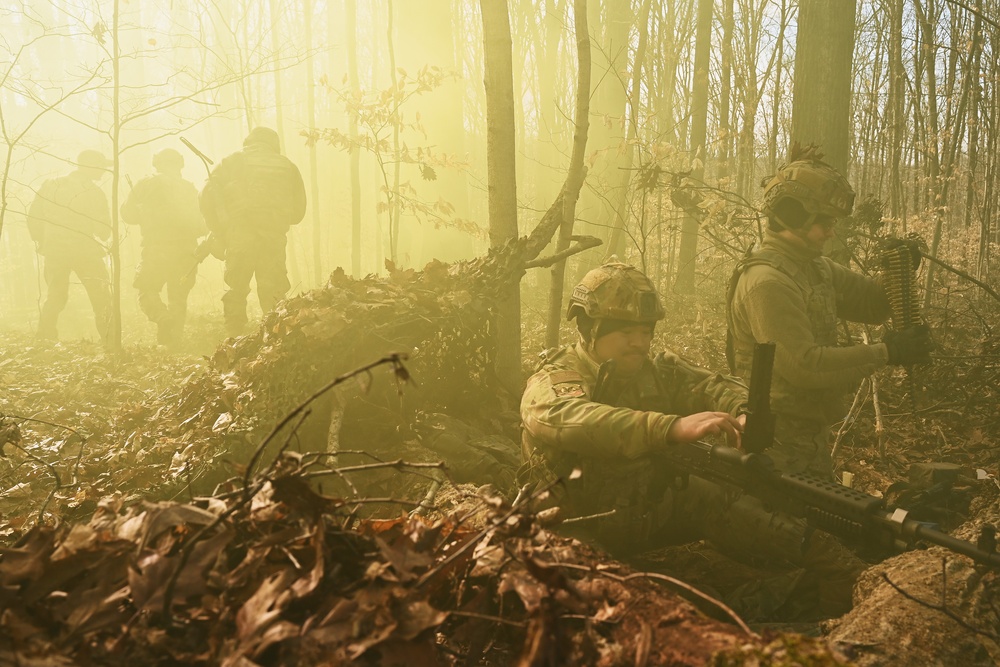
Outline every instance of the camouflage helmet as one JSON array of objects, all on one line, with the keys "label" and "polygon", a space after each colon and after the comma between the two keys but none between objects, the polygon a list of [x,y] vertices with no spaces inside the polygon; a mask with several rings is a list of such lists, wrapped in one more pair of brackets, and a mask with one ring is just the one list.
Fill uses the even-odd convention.
[{"label": "camouflage helmet", "polygon": [[776,214],[776,205],[781,201],[788,198],[798,201],[809,215],[804,226],[809,228],[817,216],[826,216],[837,218],[848,216],[852,212],[855,196],[855,192],[844,176],[831,166],[818,159],[799,159],[781,167],[765,186],[763,196],[764,212],[786,228],[793,228]]},{"label": "camouflage helmet", "polygon": [[244,147],[255,145],[263,145],[269,147],[275,152],[280,152],[280,141],[279,136],[276,131],[270,128],[262,126],[257,126],[250,131],[243,143]]},{"label": "camouflage helmet", "polygon": [[650,280],[638,269],[620,262],[610,262],[588,272],[574,289],[570,298],[567,310],[567,319],[572,319],[582,314],[592,319],[610,319],[652,324],[663,318],[665,313],[656,290]]},{"label": "camouflage helmet", "polygon": [[114,163],[99,151],[91,149],[80,151],[75,164],[80,167],[106,170]]},{"label": "camouflage helmet", "polygon": [[155,169],[160,172],[183,169],[184,161],[183,155],[176,150],[171,148],[166,148],[156,153],[152,159],[152,164]]}]

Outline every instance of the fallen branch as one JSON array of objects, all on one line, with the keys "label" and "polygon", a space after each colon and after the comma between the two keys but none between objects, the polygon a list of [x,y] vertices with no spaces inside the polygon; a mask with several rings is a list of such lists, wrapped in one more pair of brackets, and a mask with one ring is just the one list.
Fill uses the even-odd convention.
[{"label": "fallen branch", "polygon": [[529,261],[524,264],[524,269],[535,268],[542,268],[549,267],[569,257],[594,247],[602,245],[603,241],[596,237],[575,235],[570,238],[576,242],[568,248],[562,251],[546,257],[539,258]]},{"label": "fallen branch", "polygon": [[932,255],[923,253],[923,257],[949,271],[973,283],[985,291],[996,300],[1000,303],[1000,293],[997,292],[987,284],[965,272],[952,266]]}]

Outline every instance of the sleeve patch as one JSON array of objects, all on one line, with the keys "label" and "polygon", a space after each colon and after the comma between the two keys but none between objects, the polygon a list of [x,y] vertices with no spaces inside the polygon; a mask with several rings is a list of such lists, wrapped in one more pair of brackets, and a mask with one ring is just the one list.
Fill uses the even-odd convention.
[{"label": "sleeve patch", "polygon": [[571,398],[582,397],[586,395],[584,387],[580,384],[563,382],[563,383],[553,385],[553,391],[558,398]]},{"label": "sleeve patch", "polygon": [[552,385],[556,385],[564,383],[572,383],[580,385],[584,384],[584,378],[579,372],[572,370],[556,370],[549,373],[549,379]]}]

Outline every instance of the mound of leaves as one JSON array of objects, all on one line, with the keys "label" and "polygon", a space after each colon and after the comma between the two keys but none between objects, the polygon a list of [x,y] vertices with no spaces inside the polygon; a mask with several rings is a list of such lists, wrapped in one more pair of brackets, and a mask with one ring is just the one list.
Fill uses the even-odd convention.
[{"label": "mound of leaves", "polygon": [[[323,495],[316,480],[349,476],[353,470],[309,464],[305,457],[285,453],[245,485],[235,483],[229,491],[187,503],[151,502],[124,506],[119,498],[106,498],[88,523],[37,526],[0,554],[0,663],[33,665],[335,665],[580,664],[609,665],[708,665],[716,654],[735,656],[764,651],[774,638],[760,639],[720,612],[729,622],[715,621],[655,582],[656,575],[640,574],[601,558],[577,542],[554,536],[545,526],[545,518],[530,511],[532,495],[510,504],[497,495],[478,498],[486,522],[474,528],[458,513],[433,522],[417,517],[362,522],[355,513],[363,504],[392,504],[392,500]],[[814,641],[810,649],[828,661],[814,664],[842,664]]]},{"label": "mound of leaves", "polygon": [[10,389],[0,411],[8,416],[10,464],[0,471],[9,477],[0,506],[7,520],[6,534],[14,534],[26,518],[41,511],[79,518],[92,512],[98,499],[115,491],[158,499],[212,492],[216,485],[241,472],[241,467],[269,428],[333,378],[396,352],[407,356],[417,384],[403,394],[395,384],[374,382],[369,374],[310,405],[302,423],[294,425],[294,447],[302,451],[363,450],[390,458],[449,459],[458,471],[508,479],[517,464],[515,399],[500,389],[493,374],[492,308],[498,288],[519,277],[518,243],[476,261],[449,266],[434,262],[422,271],[392,271],[389,277],[354,280],[336,272],[326,287],[283,301],[252,334],[226,341],[209,361],[168,357],[149,349],[133,348],[116,360],[85,344],[38,346],[19,340],[4,341],[11,354],[0,364],[0,377]]}]

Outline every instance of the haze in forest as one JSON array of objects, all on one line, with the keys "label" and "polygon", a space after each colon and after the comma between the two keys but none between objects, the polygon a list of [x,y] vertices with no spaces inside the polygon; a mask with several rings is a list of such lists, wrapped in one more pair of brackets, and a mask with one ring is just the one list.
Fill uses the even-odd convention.
[{"label": "haze in forest", "polygon": [[[116,210],[135,181],[151,173],[151,155],[169,146],[185,155],[184,176],[200,188],[208,173],[198,157],[179,141],[182,136],[215,161],[238,149],[248,130],[261,124],[278,130],[284,152],[302,171],[309,199],[306,219],[288,234],[290,295],[319,286],[338,268],[353,276],[386,272],[386,261],[404,269],[481,255],[489,246],[483,30],[480,3],[467,0],[206,1],[147,0],[91,2],[51,0],[0,8],[0,109],[4,142],[0,234],[0,306],[4,328],[32,329],[37,321],[42,267],[26,230],[25,211],[43,181],[66,173],[80,150],[96,149],[115,160],[114,171],[99,182]],[[973,274],[987,276],[996,207],[996,23],[985,3],[944,0],[861,1],[849,12],[839,3],[780,0],[591,0],[586,3],[592,64],[585,184],[577,207],[575,233],[601,237],[605,244],[572,260],[567,282],[613,253],[648,271],[664,294],[699,291],[721,279],[711,267],[735,259],[759,235],[758,184],[786,158],[796,123],[817,123],[834,138],[818,136],[831,163],[847,171],[872,225],[900,234],[913,230],[961,257]],[[520,233],[527,233],[552,203],[565,177],[573,141],[578,55],[573,3],[568,0],[510,0],[517,214]],[[139,254],[138,231],[121,224],[117,287],[127,333],[144,327],[131,285]],[[223,265],[211,258],[201,265],[190,305],[193,313],[218,313]],[[79,283],[73,285],[62,328],[93,336],[90,307]],[[524,281],[526,318],[540,316],[546,275],[530,271]],[[796,122],[793,102],[803,86],[821,91]],[[802,23],[800,12],[811,4],[828,13],[819,23]],[[845,63],[840,72],[810,71],[817,59]]]}]

